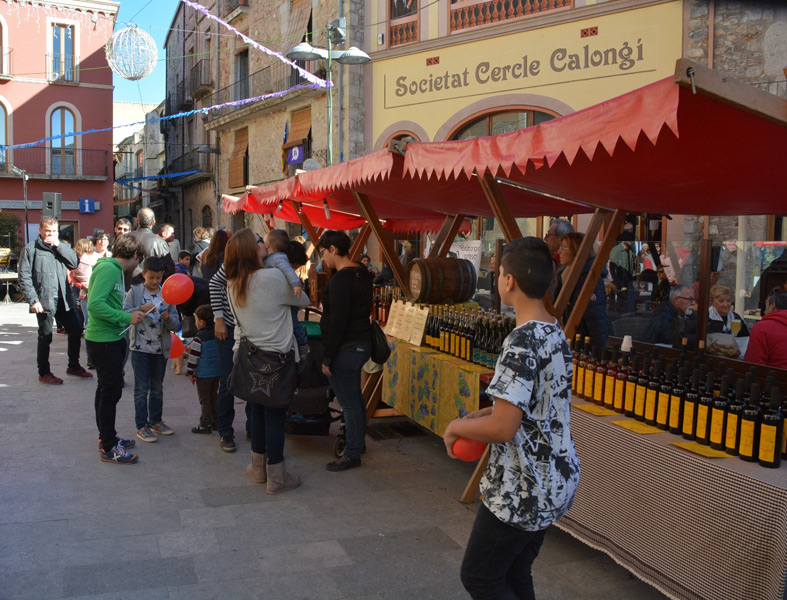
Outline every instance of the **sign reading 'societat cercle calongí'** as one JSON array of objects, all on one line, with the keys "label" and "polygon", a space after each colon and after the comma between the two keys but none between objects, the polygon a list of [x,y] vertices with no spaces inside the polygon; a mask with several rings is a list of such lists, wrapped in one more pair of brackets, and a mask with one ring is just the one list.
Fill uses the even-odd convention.
[{"label": "sign reading 'societat cercle calong\u00ed'", "polygon": [[416,61],[400,62],[402,69],[393,68],[385,76],[385,107],[391,108],[460,97],[510,92],[564,83],[651,71],[657,68],[657,56],[658,32],[655,26],[573,41],[558,41],[537,46],[519,47],[499,45],[485,56],[468,50],[464,52],[440,51],[433,53],[441,58],[439,64],[426,67],[423,62],[412,68],[405,68],[405,64],[411,65]]}]

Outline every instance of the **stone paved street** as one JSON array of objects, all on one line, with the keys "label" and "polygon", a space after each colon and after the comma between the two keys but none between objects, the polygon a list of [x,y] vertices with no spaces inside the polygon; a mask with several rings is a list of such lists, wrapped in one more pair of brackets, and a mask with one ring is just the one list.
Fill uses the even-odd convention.
[{"label": "stone paved street", "polygon": [[[65,377],[66,337],[56,335],[52,347],[52,372],[67,379],[61,387],[38,384],[35,360],[37,328],[24,303],[0,306],[0,596],[4,600],[39,600],[71,598],[169,600],[228,599],[454,599],[467,597],[459,580],[459,567],[478,503],[468,507],[457,501],[473,467],[447,458],[440,439],[431,434],[375,440],[369,435],[362,468],[342,473],[327,472],[323,465],[331,459],[336,424],[330,436],[290,436],[285,447],[289,469],[303,477],[301,489],[273,497],[245,477],[250,444],[239,438],[237,454],[220,452],[218,435],[193,435],[189,429],[198,422],[199,407],[194,386],[168,369],[165,385],[164,420],[177,432],[150,445],[137,441],[138,464],[125,467],[99,462],[93,401],[96,382]],[[659,599],[665,596],[635,579],[605,556],[553,528],[533,569],[539,599]],[[127,386],[118,408],[118,431],[124,438],[133,436],[133,376],[128,367]],[[236,431],[244,429],[242,403],[237,404]]]}]

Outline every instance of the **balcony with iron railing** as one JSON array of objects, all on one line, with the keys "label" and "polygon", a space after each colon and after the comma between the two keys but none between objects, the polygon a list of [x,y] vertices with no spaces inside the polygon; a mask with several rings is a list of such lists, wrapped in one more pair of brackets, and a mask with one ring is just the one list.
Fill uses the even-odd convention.
[{"label": "balcony with iron railing", "polygon": [[[196,148],[177,157],[169,163],[168,173],[190,173],[179,177],[175,177],[170,180],[172,185],[182,185],[186,183],[195,183],[201,181],[212,179],[214,175],[215,162],[217,154],[206,152],[198,152]],[[189,172],[198,171],[195,173]]]},{"label": "balcony with iron railing", "polygon": [[54,179],[72,179],[107,178],[109,173],[109,151],[105,150],[81,149],[76,149],[72,147],[60,148],[34,147],[32,148],[19,148],[9,152],[7,159],[8,163],[26,171],[30,175],[39,175],[48,176]]},{"label": "balcony with iron railing", "polygon": [[178,82],[176,90],[175,106],[177,110],[187,110],[193,108],[194,101],[190,91],[190,84],[188,79],[185,79]]},{"label": "balcony with iron railing", "polygon": [[49,81],[60,83],[78,83],[79,79],[79,58],[74,55],[55,53],[46,54],[47,66],[46,70]]},{"label": "balcony with iron railing", "polygon": [[190,90],[192,97],[199,98],[208,94],[214,89],[214,85],[213,62],[209,59],[202,59],[191,69],[190,84]]},{"label": "balcony with iron railing", "polygon": [[[220,90],[206,99],[206,106],[213,106],[287,90],[292,87],[306,82],[300,72],[288,65],[281,63],[276,63],[252,74],[250,76]],[[242,109],[249,104],[244,105],[228,106],[209,113],[208,121],[214,120],[233,113]]]}]

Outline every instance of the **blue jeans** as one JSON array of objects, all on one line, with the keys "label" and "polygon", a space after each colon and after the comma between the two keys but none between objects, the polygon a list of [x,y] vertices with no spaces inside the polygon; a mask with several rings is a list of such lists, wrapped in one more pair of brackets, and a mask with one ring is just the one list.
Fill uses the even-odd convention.
[{"label": "blue jeans", "polygon": [[531,570],[532,564],[538,554],[547,530],[531,531],[521,530],[501,521],[482,504],[479,508],[468,542],[461,569],[461,581],[473,600],[535,600]]},{"label": "blue jeans", "polygon": [[300,322],[297,317],[299,311],[298,307],[292,306],[291,311],[293,326],[293,332],[296,339],[297,344],[301,346],[307,343],[307,335],[306,331],[304,327]]},{"label": "blue jeans", "polygon": [[[217,340],[218,354],[220,369],[220,375],[218,397],[217,429],[221,438],[234,437],[233,423],[235,418],[234,397],[228,388],[228,380],[232,370],[234,361],[233,347],[235,342],[234,335],[234,327],[227,326],[227,336],[225,341]],[[249,403],[246,403],[246,431],[250,434],[251,411]]]},{"label": "blue jeans", "polygon": [[351,459],[359,459],[365,444],[366,408],[362,393],[360,379],[362,367],[369,360],[371,353],[371,342],[353,344],[340,350],[330,366],[331,374],[329,382],[342,409],[346,428],[346,446],[345,455]]},{"label": "blue jeans", "polygon": [[284,460],[283,454],[285,435],[285,423],[287,408],[270,408],[256,403],[247,403],[251,412],[251,444],[252,452],[259,454],[267,454],[267,463],[272,465],[280,463]]},{"label": "blue jeans", "polygon": [[135,382],[134,390],[135,420],[137,429],[160,422],[162,418],[163,402],[163,382],[166,370],[167,358],[162,354],[153,354],[131,350],[131,359]]}]

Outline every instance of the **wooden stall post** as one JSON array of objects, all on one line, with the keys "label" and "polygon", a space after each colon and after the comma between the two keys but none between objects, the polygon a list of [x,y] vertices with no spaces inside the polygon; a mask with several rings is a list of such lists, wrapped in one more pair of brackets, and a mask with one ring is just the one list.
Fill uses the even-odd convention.
[{"label": "wooden stall post", "polygon": [[429,252],[428,258],[439,258],[447,256],[451,245],[457,234],[465,217],[462,215],[447,215],[445,220]]},{"label": "wooden stall post", "polygon": [[[570,315],[564,329],[567,339],[572,339],[580,321],[584,315],[585,310],[599,278],[605,266],[612,248],[616,244],[616,239],[622,230],[626,215],[624,211],[618,209],[606,215],[604,220],[607,224],[607,234],[600,247]],[[579,273],[584,262],[575,261],[572,270]],[[589,240],[587,234],[582,245]],[[560,295],[562,296],[565,290],[565,285]]]},{"label": "wooden stall post", "polygon": [[319,237],[307,215],[299,210],[298,203],[294,201],[290,201],[302,225],[306,231],[309,238],[312,242],[313,246],[317,245]]},{"label": "wooden stall post", "polygon": [[357,262],[361,258],[364,246],[366,245],[371,233],[371,229],[367,223],[362,226],[349,252],[349,259]]},{"label": "wooden stall post", "polygon": [[380,222],[376,212],[367,195],[352,191],[354,196],[364,217],[377,238],[386,259],[393,272],[395,279],[405,294],[409,295],[409,289],[406,278],[404,269],[399,260],[392,243],[385,230]]}]

